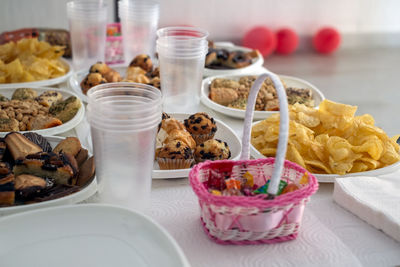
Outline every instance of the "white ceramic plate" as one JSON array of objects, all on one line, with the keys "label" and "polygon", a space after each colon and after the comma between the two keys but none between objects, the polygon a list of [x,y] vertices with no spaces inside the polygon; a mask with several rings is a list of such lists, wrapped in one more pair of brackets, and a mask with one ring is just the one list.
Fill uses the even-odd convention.
[{"label": "white ceramic plate", "polygon": [[[63,133],[69,131],[75,127],[81,122],[84,117],[85,113],[85,109],[83,103],[81,103],[81,107],[73,118],[67,122],[59,126],[54,127],[46,129],[38,130],[34,130],[30,132],[35,132],[42,135],[55,135]],[[79,100],[79,97],[73,93],[69,91],[57,88],[49,87],[30,87],[37,91],[39,95],[44,92],[50,90],[58,91],[62,94],[64,100],[70,96],[76,96]],[[15,87],[9,88],[0,89],[0,94],[1,94],[10,99],[14,91],[19,87]],[[0,136],[3,136],[9,132],[0,132]],[[22,130],[21,133],[25,133]]]},{"label": "white ceramic plate", "polygon": [[125,267],[157,266],[172,267],[189,267],[189,263],[176,241],[158,224],[148,217],[136,212],[118,207],[95,204],[84,204],[80,205],[50,208],[18,214],[0,219],[0,241],[0,266],[15,267],[26,266],[39,267],[55,267],[85,266],[108,267],[112,266]]},{"label": "white ceramic plate", "polygon": [[[237,109],[221,105],[213,101],[209,97],[209,87],[212,81],[217,78],[222,78],[234,80],[238,81],[241,77],[249,75],[232,75],[226,76],[219,76],[209,77],[203,80],[202,84],[201,93],[201,102],[208,107],[216,111],[231,117],[240,118],[244,119],[245,115],[245,110]],[[321,101],[325,99],[324,95],[313,85],[308,82],[298,78],[284,75],[278,75],[285,83],[287,87],[306,88],[311,89],[315,103],[315,107],[317,107]],[[278,113],[278,111],[254,111],[254,120],[262,120],[275,113]],[[261,74],[263,70],[259,71],[250,75]]]},{"label": "white ceramic plate", "polygon": [[[21,212],[31,210],[47,207],[57,206],[77,203],[87,199],[93,195],[97,190],[97,183],[95,178],[91,183],[84,188],[79,191],[63,197],[47,201],[30,204],[21,205],[6,207],[0,207],[0,216],[2,216]],[[65,138],[65,137],[48,136],[44,136],[49,142],[53,149],[57,144]],[[4,266],[1,263],[0,266]],[[91,156],[91,153],[88,154]]]},{"label": "white ceramic plate", "polygon": [[[88,71],[83,71],[72,74],[69,78],[68,81],[68,85],[76,95],[78,95],[81,100],[85,103],[88,103],[88,99],[86,95],[84,94],[83,93],[80,85],[81,81],[85,78],[88,73]],[[124,77],[126,73],[127,67],[121,66],[111,66],[111,68],[118,72],[123,77]]]},{"label": "white ceramic plate", "polygon": [[[231,160],[236,159],[239,157],[241,150],[241,143],[238,137],[235,133],[231,128],[221,121],[215,118],[215,120],[217,127],[217,131],[214,137],[223,141],[227,142],[228,145],[231,151]],[[174,178],[187,177],[191,169],[190,168],[186,169],[166,170],[160,170],[158,165],[155,161],[153,172],[152,170],[152,178],[155,179]],[[175,113],[171,113],[170,116],[178,120],[182,121],[190,116],[190,114]]]},{"label": "white ceramic plate", "polygon": [[62,83],[66,81],[72,74],[73,73],[72,68],[69,62],[64,59],[60,58],[61,62],[66,66],[68,67],[68,71],[66,74],[56,78],[31,82],[15,83],[6,83],[0,84],[0,89],[4,88],[8,88],[13,87],[11,88],[31,87],[36,87],[54,85]]},{"label": "white ceramic plate", "polygon": [[[355,176],[377,176],[392,173],[400,169],[400,162],[398,162],[393,164],[386,167],[381,168],[374,170],[367,171],[354,173],[350,173],[345,175],[329,174],[314,174],[314,175],[317,179],[319,183],[332,183],[334,182],[336,178],[343,178]],[[250,153],[253,158],[257,159],[262,158],[267,158],[262,154],[251,144],[250,145]],[[258,123],[259,122],[256,122],[251,125],[254,125]]]},{"label": "white ceramic plate", "polygon": [[[258,58],[253,59],[252,64],[246,67],[237,69],[216,69],[204,68],[203,75],[205,77],[220,75],[235,75],[248,74],[252,73],[262,67],[264,60],[261,54],[257,57]],[[225,49],[229,51],[237,51],[250,52],[253,50],[252,49],[244,47],[238,46],[236,46],[230,43],[220,43],[216,42],[215,44],[217,48],[221,49]]]}]

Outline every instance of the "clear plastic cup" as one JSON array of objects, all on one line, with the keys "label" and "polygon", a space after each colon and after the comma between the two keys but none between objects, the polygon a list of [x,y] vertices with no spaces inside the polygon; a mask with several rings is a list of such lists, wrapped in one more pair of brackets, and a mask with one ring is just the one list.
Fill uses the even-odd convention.
[{"label": "clear plastic cup", "polygon": [[163,107],[165,112],[172,112],[193,113],[197,111],[200,100],[201,82],[202,80],[206,54],[208,50],[208,43],[206,39],[208,35],[207,31],[198,28],[188,27],[169,27],[157,30],[157,50],[159,59],[161,87],[163,91],[163,98],[164,96]]},{"label": "clear plastic cup", "polygon": [[[123,87],[118,83],[110,83],[94,87],[88,95],[89,102],[88,107],[88,120],[90,124],[96,167],[96,174],[99,185],[99,197],[102,202],[119,205],[144,212],[148,211],[150,199],[151,179],[151,173],[153,168],[155,148],[155,141],[158,125],[161,120],[161,92],[157,88],[147,85],[132,83],[123,83]],[[129,99],[124,102],[124,98]],[[145,114],[141,111],[145,109]]]},{"label": "clear plastic cup", "polygon": [[118,2],[118,12],[121,23],[122,34],[123,38],[124,56],[125,63],[129,64],[135,56],[142,54],[146,54],[153,58],[155,54],[155,46],[156,34],[159,18],[159,3],[154,1],[134,0],[123,0]]},{"label": "clear plastic cup", "polygon": [[91,65],[98,61],[104,61],[105,53],[106,36],[107,14],[107,5],[102,1],[73,1],[67,3],[67,14],[69,22],[69,26],[73,56],[72,60],[72,64],[75,71],[87,70]]}]

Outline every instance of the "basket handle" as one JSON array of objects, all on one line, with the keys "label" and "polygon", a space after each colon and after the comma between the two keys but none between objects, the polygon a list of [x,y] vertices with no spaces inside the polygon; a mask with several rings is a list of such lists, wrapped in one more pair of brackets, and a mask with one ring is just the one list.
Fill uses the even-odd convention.
[{"label": "basket handle", "polygon": [[287,147],[289,127],[288,105],[286,93],[282,83],[277,75],[268,71],[267,73],[261,74],[254,82],[249,94],[245,115],[242,143],[242,149],[240,157],[240,160],[248,160],[250,157],[250,137],[255,106],[257,95],[265,79],[269,77],[272,81],[276,89],[279,101],[280,117],[279,138],[272,176],[268,188],[268,193],[272,195],[276,195],[278,188],[283,168]]}]

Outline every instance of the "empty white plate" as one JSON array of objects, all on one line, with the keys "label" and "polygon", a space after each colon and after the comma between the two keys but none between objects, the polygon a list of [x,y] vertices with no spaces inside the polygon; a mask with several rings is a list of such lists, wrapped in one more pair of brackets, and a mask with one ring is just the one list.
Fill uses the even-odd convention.
[{"label": "empty white plate", "polygon": [[130,210],[112,206],[95,204],[78,205],[44,209],[17,214],[0,219],[0,266],[15,267],[27,266],[32,267],[69,267],[73,266],[120,267],[126,267],[157,266],[170,267],[190,266],[184,254],[174,239],[159,225],[148,217]]}]

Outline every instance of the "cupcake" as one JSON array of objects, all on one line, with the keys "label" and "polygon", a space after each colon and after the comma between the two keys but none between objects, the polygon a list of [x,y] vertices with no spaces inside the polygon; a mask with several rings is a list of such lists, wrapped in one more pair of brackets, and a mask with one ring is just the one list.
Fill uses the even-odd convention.
[{"label": "cupcake", "polygon": [[164,170],[169,169],[183,169],[190,168],[193,162],[193,153],[191,148],[187,145],[181,141],[177,140],[174,140],[168,143],[167,143],[159,150],[157,155],[157,159],[160,169]]},{"label": "cupcake", "polygon": [[217,127],[213,118],[210,117],[207,113],[201,112],[202,113],[197,113],[192,115],[187,119],[183,122],[187,130],[192,136],[198,145],[205,141],[213,138],[217,130]]},{"label": "cupcake", "polygon": [[224,142],[218,139],[210,139],[201,144],[196,147],[195,154],[195,158],[196,162],[202,162],[208,160],[220,160],[227,159],[231,157],[231,153],[229,147],[226,142]]},{"label": "cupcake", "polygon": [[187,131],[185,127],[182,123],[172,117],[171,119],[167,113],[163,114],[163,118],[159,126],[159,128],[156,139],[156,148],[161,147],[165,142],[170,132],[174,130],[185,131]]}]

